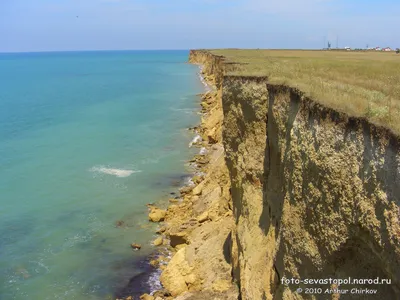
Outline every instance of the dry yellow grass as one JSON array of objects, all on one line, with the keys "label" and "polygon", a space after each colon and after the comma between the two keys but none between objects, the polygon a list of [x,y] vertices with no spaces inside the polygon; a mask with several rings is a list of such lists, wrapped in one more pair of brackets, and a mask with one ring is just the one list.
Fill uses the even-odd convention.
[{"label": "dry yellow grass", "polygon": [[230,75],[249,76],[268,76],[270,83],[284,84],[295,87],[304,92],[313,99],[334,109],[348,113],[349,115],[366,117],[376,124],[385,126],[400,134],[400,54],[376,52],[325,51],[289,50],[254,50],[225,49],[221,50],[210,50],[213,54],[225,56],[227,62],[242,63],[229,72]]}]

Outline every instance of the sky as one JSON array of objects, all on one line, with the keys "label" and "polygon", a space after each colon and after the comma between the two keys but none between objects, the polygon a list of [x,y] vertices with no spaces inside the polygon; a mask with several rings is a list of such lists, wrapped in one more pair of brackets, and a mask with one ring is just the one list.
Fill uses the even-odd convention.
[{"label": "sky", "polygon": [[72,51],[87,50],[183,49],[210,48],[261,48],[320,49],[330,41],[333,47],[343,47],[347,46],[359,48],[380,46],[396,48],[400,46],[400,25],[398,21],[400,13],[400,1],[394,0],[167,0],[0,0],[0,52]]}]

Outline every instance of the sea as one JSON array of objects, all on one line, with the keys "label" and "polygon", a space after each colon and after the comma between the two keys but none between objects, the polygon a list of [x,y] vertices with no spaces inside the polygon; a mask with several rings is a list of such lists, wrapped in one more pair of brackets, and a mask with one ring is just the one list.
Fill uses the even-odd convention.
[{"label": "sea", "polygon": [[[109,299],[146,292],[159,288],[158,273],[148,263],[148,259],[157,249],[150,243],[156,238],[155,231],[158,225],[148,222],[146,203],[166,205],[168,198],[176,197],[178,190],[192,174],[187,162],[199,149],[188,147],[195,134],[186,128],[199,124],[199,94],[205,90],[199,78],[199,67],[187,63],[189,51],[113,51],[79,52],[0,53],[0,300]],[[138,252],[131,249],[130,243],[138,243],[143,246]]]}]

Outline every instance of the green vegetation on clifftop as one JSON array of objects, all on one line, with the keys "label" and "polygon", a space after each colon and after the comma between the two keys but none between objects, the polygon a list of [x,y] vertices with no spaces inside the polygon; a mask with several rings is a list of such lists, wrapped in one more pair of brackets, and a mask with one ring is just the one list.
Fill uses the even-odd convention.
[{"label": "green vegetation on clifftop", "polygon": [[270,83],[287,85],[299,89],[308,96],[330,107],[353,116],[366,117],[374,123],[391,129],[398,134],[400,133],[400,57],[394,53],[368,52],[324,51],[289,50],[249,50],[228,49],[224,50],[209,50],[212,54],[223,56],[226,63],[237,63],[226,70],[226,75],[239,76],[254,76],[267,77]]}]

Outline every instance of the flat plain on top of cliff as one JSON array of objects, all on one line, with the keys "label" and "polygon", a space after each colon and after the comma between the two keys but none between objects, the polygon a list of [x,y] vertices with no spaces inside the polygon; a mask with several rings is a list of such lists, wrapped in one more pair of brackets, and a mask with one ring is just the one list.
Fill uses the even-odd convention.
[{"label": "flat plain on top of cliff", "polygon": [[334,109],[345,112],[350,115],[367,118],[376,124],[385,126],[393,130],[396,134],[400,134],[400,55],[393,52],[386,52],[366,51],[362,52],[350,51],[272,50],[259,50],[224,49],[220,50],[211,50],[212,54],[224,56],[226,62],[236,62],[235,68],[229,71],[228,75],[247,76],[267,76],[269,83],[282,84],[297,88],[313,99]]}]

